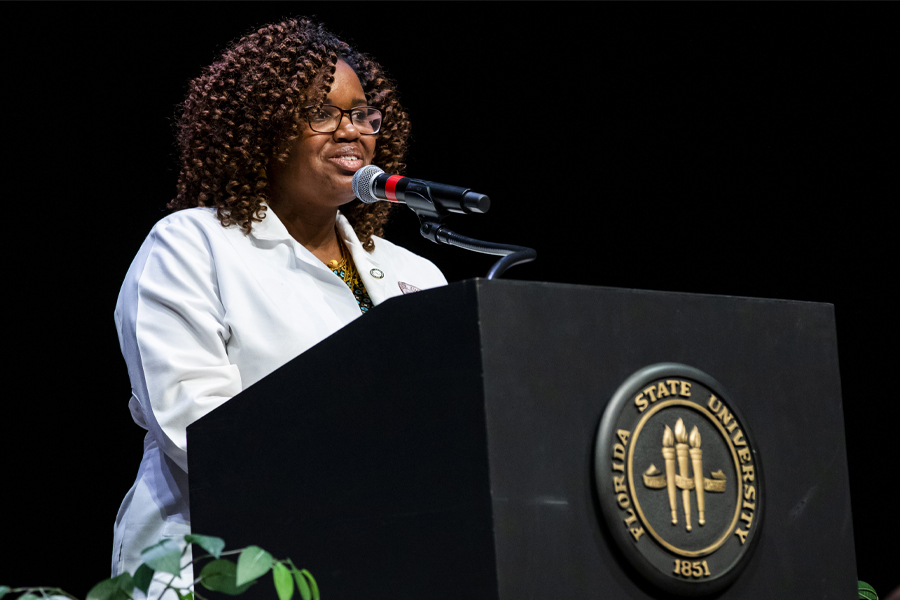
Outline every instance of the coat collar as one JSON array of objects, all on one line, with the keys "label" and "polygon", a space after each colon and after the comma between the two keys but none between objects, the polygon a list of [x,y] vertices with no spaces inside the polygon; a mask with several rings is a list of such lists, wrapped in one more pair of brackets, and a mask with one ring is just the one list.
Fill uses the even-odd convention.
[{"label": "coat collar", "polygon": [[[261,205],[266,207],[265,218],[260,222],[254,223],[251,229],[251,234],[258,239],[262,239],[274,241],[292,241],[293,239],[283,223],[265,202]],[[378,265],[377,261],[372,260],[367,251],[363,249],[357,235],[347,219],[337,210],[336,221],[337,231],[349,249],[355,261],[359,252],[361,257],[366,256],[371,263]]]},{"label": "coat collar", "polygon": [[[336,217],[336,225],[338,233],[348,249],[362,281],[373,303],[377,305],[392,295],[390,291],[397,287],[396,274],[384,266],[373,256],[377,251],[371,253],[364,249],[355,231],[345,216],[338,211]],[[283,241],[297,246],[298,257],[314,266],[327,271],[327,267],[293,239],[283,223],[271,208],[267,208],[264,219],[260,222],[254,223],[251,229],[251,235],[260,240]]]},{"label": "coat collar", "polygon": [[288,241],[293,239],[282,222],[275,213],[266,203],[262,203],[261,207],[265,207],[265,216],[261,222],[253,223],[250,234],[257,239],[276,241]]},{"label": "coat collar", "polygon": [[371,253],[364,249],[349,221],[339,211],[336,219],[338,232],[349,251],[361,280],[373,304],[378,305],[389,297],[395,295],[388,292],[397,286],[395,274],[388,268],[380,263],[375,257],[377,253],[377,241],[376,250]]},{"label": "coat collar", "polygon": [[374,260],[371,254],[363,248],[361,243],[354,229],[347,219],[342,213],[338,212],[336,222],[338,233],[350,251],[355,263],[358,259],[363,259],[376,266],[379,264],[377,260]]}]

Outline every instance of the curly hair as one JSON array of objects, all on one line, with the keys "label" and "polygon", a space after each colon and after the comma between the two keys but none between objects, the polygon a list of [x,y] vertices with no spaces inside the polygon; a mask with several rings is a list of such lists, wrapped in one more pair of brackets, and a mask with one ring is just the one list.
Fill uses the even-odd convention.
[{"label": "curly hair", "polygon": [[[264,169],[271,159],[286,162],[289,143],[298,138],[304,125],[299,111],[301,107],[321,105],[331,89],[338,59],[344,60],[358,75],[369,104],[383,111],[383,124],[377,135],[373,162],[388,172],[402,173],[410,126],[407,114],[399,103],[394,84],[373,59],[340,40],[321,26],[303,17],[266,25],[230,44],[219,58],[190,83],[177,125],[177,136],[181,163],[176,196],[166,207],[177,210],[199,206],[215,206],[222,226],[238,225],[245,233],[264,218],[269,188]],[[383,202],[365,204],[356,199],[341,208],[367,250],[373,249],[372,235],[381,236],[393,204]]]}]

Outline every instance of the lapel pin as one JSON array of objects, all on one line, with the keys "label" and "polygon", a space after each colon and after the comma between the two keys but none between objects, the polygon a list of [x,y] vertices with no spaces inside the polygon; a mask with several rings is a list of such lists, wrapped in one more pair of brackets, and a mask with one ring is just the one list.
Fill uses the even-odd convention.
[{"label": "lapel pin", "polygon": [[380,269],[374,268],[370,270],[370,275],[377,279],[382,279],[384,276],[384,274]]},{"label": "lapel pin", "polygon": [[417,292],[422,290],[414,286],[405,282],[399,281],[398,285],[401,290],[403,294],[407,294]]}]

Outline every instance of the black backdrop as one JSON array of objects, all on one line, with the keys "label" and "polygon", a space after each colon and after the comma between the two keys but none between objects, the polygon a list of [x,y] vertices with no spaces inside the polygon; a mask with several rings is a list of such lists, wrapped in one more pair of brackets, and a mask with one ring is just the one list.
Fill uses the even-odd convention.
[{"label": "black backdrop", "polygon": [[[449,224],[463,234],[538,248],[538,262],[510,270],[508,278],[826,302],[836,307],[859,577],[884,594],[900,583],[896,571],[896,489],[887,484],[895,470],[894,343],[895,216],[898,124],[898,48],[892,8],[883,5],[419,4],[7,4],[3,38],[6,208],[3,226],[7,336],[5,407],[0,445],[4,515],[0,584],[60,585],[83,598],[92,583],[108,575],[113,520],[140,462],[142,433],[128,414],[129,383],[111,317],[121,281],[142,240],[173,194],[176,175],[171,121],[188,82],[231,39],[280,16],[315,15],[337,33],[379,59],[397,81],[414,126],[407,174],[472,188],[493,198],[489,215],[456,218]],[[484,275],[492,259],[419,239],[413,214],[403,210],[388,228],[388,237],[438,263],[450,281]]]}]

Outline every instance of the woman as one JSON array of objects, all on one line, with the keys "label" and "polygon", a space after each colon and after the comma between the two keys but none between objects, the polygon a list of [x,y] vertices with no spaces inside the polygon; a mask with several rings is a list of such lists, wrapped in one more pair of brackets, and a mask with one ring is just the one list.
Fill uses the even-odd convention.
[{"label": "woman", "polygon": [[[390,173],[402,170],[409,124],[393,86],[376,63],[308,20],[289,20],[260,28],[229,46],[220,58],[191,83],[179,125],[181,164],[177,196],[168,206],[176,211],[158,223],[144,242],[123,283],[114,315],[133,390],[129,406],[136,423],[148,430],[140,471],[116,518],[112,574],[136,571],[142,549],[166,537],[178,539],[189,531],[186,426],[389,297],[447,283],[434,264],[380,238],[390,207],[389,203],[363,204],[353,198],[352,175],[361,167],[374,162]],[[184,571],[181,584],[188,585],[190,572]]]}]

